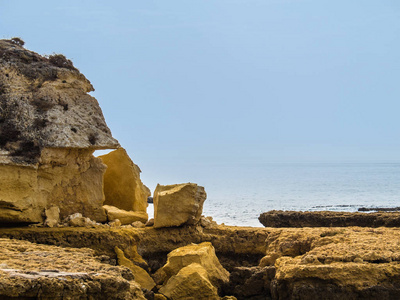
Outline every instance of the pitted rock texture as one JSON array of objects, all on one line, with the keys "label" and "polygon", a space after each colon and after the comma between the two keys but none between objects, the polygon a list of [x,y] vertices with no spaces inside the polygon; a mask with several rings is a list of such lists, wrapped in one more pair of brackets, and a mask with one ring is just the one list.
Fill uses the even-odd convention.
[{"label": "pitted rock texture", "polygon": [[37,164],[42,148],[80,148],[101,149],[116,148],[120,145],[111,135],[110,131],[106,124],[97,100],[87,93],[94,90],[90,82],[62,55],[56,55],[45,57],[26,49],[10,40],[0,40],[0,164]]},{"label": "pitted rock texture", "polygon": [[99,222],[107,221],[106,215],[102,206],[104,200],[103,189],[103,174],[106,168],[98,158],[93,157],[91,149],[46,149],[42,151],[40,162],[36,168],[18,165],[0,165],[0,223],[30,223],[43,222],[45,209],[57,206],[60,210],[60,218],[62,219],[73,213],[80,212],[83,216]]},{"label": "pitted rock texture", "polygon": [[18,39],[0,40],[0,207],[0,223],[36,223],[44,221],[45,210],[54,207],[60,208],[60,219],[77,212],[100,223],[106,221],[105,211],[102,207],[104,201],[103,186],[103,176],[106,166],[97,158],[92,155],[95,149],[119,148],[118,141],[113,138],[106,124],[97,100],[88,94],[93,88],[89,81],[73,66],[72,62],[60,54],[44,57],[34,52],[24,49]]},{"label": "pitted rock texture", "polygon": [[5,239],[0,239],[0,299],[52,299],[56,300],[69,299],[138,299],[145,300],[140,287],[134,280],[134,276],[128,268],[113,266],[103,263],[93,255],[93,250],[84,248],[79,249],[33,244],[29,242]]},{"label": "pitted rock texture", "polygon": [[196,263],[193,263],[180,269],[177,274],[172,276],[165,285],[160,288],[159,292],[164,295],[169,299],[174,300],[194,299],[203,300],[220,300],[217,289],[210,281],[207,270],[201,265]]},{"label": "pitted rock texture", "polygon": [[216,255],[213,245],[209,242],[204,242],[200,244],[192,244],[178,248],[169,253],[168,256],[167,263],[162,268],[158,270],[157,276],[159,280],[159,283],[169,281],[170,278],[178,273],[181,269],[194,263],[202,266],[208,274],[207,277],[213,285],[218,287],[223,283],[228,282],[229,276],[229,272],[223,268]]}]

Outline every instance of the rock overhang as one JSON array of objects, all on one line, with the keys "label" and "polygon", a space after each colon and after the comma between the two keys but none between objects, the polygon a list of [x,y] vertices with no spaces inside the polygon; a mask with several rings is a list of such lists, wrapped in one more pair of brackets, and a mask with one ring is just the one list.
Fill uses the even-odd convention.
[{"label": "rock overhang", "polygon": [[102,112],[97,100],[87,93],[94,90],[89,80],[75,68],[70,60],[59,54],[45,57],[24,48],[13,40],[0,40],[0,164],[34,165],[38,163],[43,148],[51,148],[90,149],[94,150],[119,148],[119,142],[111,136],[111,132],[106,123]]}]

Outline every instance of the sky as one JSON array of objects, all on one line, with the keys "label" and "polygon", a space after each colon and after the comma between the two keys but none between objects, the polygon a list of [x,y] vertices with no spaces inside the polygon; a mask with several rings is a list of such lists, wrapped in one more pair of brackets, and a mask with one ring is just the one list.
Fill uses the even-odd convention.
[{"label": "sky", "polygon": [[41,54],[64,53],[95,87],[93,94],[99,102],[112,133],[140,167],[151,186],[161,176],[166,177],[172,168],[221,163],[316,162],[400,162],[400,0],[220,0],[210,1],[188,0],[128,1],[78,0],[62,1],[0,0],[0,38],[22,37],[27,48]]}]

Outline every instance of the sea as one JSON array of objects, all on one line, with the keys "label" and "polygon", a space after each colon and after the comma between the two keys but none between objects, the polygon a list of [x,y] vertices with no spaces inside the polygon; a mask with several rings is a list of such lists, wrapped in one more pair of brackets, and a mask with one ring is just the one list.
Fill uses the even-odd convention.
[{"label": "sea", "polygon": [[[259,215],[264,212],[272,210],[317,211],[341,211],[354,212],[360,208],[387,207],[400,207],[400,163],[254,163],[216,164],[199,165],[183,168],[176,168],[169,174],[177,181],[164,183],[194,182],[205,187],[207,194],[207,199],[204,204],[203,212],[204,216],[211,216],[219,224],[242,226],[262,227],[258,220]],[[148,207],[149,216],[153,214],[153,204]],[[181,169],[183,176],[176,175]]]}]

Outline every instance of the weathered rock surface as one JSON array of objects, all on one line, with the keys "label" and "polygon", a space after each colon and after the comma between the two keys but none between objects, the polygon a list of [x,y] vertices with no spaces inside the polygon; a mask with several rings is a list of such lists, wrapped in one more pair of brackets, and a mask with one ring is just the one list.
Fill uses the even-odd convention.
[{"label": "weathered rock surface", "polygon": [[111,135],[97,101],[88,94],[93,88],[89,81],[62,55],[44,57],[25,49],[18,43],[8,40],[0,40],[0,183],[0,223],[34,223],[43,221],[44,210],[56,206],[60,208],[60,218],[80,211],[84,216],[100,222],[105,221],[106,217],[102,205],[104,198],[102,187],[105,168],[100,159],[94,158],[92,154],[95,149],[118,148],[119,144]]},{"label": "weathered rock surface", "polygon": [[40,161],[36,167],[31,167],[16,165],[0,165],[0,216],[0,223],[29,223],[42,222],[44,210],[53,207],[59,207],[61,220],[73,213],[80,212],[86,217],[101,222],[106,221],[106,216],[102,206],[104,198],[102,190],[103,174],[105,167],[100,160],[92,155],[93,150],[79,149],[42,149]]},{"label": "weathered rock surface", "polygon": [[135,245],[137,245],[137,251],[149,264],[154,272],[166,263],[168,253],[180,247],[186,246],[191,243],[211,242],[221,263],[228,271],[234,267],[256,265],[265,254],[267,248],[265,242],[266,238],[272,233],[268,228],[262,228],[218,226],[210,229],[198,227],[179,227],[155,229],[151,227],[141,228],[125,227],[113,228],[103,225],[99,227],[89,228],[82,227],[78,228],[73,227],[55,228],[0,228],[0,237],[27,240],[37,243],[56,245],[67,247],[87,247],[95,250],[96,255],[106,255],[114,259],[116,255],[114,249],[116,245],[124,252],[126,257],[136,262]]},{"label": "weathered rock surface", "polygon": [[64,225],[74,227],[94,227],[98,224],[97,223],[89,218],[85,217],[83,217],[81,213],[76,213],[74,214],[69,216],[65,219],[64,220]]},{"label": "weathered rock surface", "polygon": [[141,171],[139,167],[132,162],[125,149],[121,148],[99,157],[107,167],[104,177],[104,187],[105,199],[104,204],[116,207],[125,211],[146,212],[147,208],[147,200],[150,195],[150,190],[141,182],[140,175]]},{"label": "weathered rock surface", "polygon": [[196,299],[213,300],[219,300],[217,288],[212,285],[209,279],[207,272],[201,264],[193,263],[189,265],[184,267],[175,275],[171,277],[165,285],[161,287],[159,291],[169,299],[174,300]]},{"label": "weathered rock surface", "polygon": [[275,276],[275,267],[237,267],[232,270],[230,274],[229,282],[223,285],[223,290],[225,294],[236,296],[235,297],[239,300],[250,299],[254,300],[270,298],[271,296],[271,282]]},{"label": "weathered rock surface", "polygon": [[103,207],[107,213],[107,217],[108,221],[113,221],[117,219],[120,220],[121,224],[124,225],[130,224],[134,222],[139,221],[143,223],[146,223],[148,219],[148,215],[146,212],[140,211],[127,211],[113,207],[115,206],[104,205]]},{"label": "weathered rock surface", "polygon": [[88,93],[94,90],[89,81],[62,55],[46,57],[25,49],[9,40],[0,40],[0,120],[0,147],[3,152],[0,162],[14,164],[19,162],[31,164],[37,162],[40,156],[40,150],[44,148],[61,148],[98,149],[117,148],[120,144],[112,138],[111,133],[105,122],[102,112],[95,98],[91,97]]},{"label": "weathered rock surface", "polygon": [[139,285],[133,279],[133,275],[130,270],[124,267],[117,267],[102,263],[99,258],[94,257],[93,250],[85,249],[62,248],[54,246],[32,244],[31,242],[5,239],[0,239],[0,299],[53,299],[57,300],[68,299],[145,299]]},{"label": "weathered rock surface", "polygon": [[130,260],[126,258],[123,251],[117,247],[115,247],[115,251],[118,259],[118,263],[120,266],[124,266],[130,269],[132,272],[134,276],[135,281],[143,288],[144,288],[148,290],[152,290],[155,286],[156,285],[154,281],[146,271],[141,267],[135,264]]},{"label": "weathered rock surface", "polygon": [[[352,227],[320,228],[261,228],[218,226],[211,228],[187,226],[181,227],[155,229],[151,227],[141,228],[123,227],[116,229],[106,227],[88,228],[0,228],[0,237],[25,239],[35,242],[71,247],[91,247],[101,259],[110,263],[117,257],[113,249],[118,246],[131,261],[139,262],[135,249],[136,244],[139,252],[148,263],[153,272],[165,264],[168,253],[191,242],[196,243],[207,241],[212,243],[222,266],[231,272],[228,282],[223,283],[221,296],[233,294],[239,299],[398,299],[400,292],[400,243],[400,230],[396,228],[374,228]],[[262,266],[256,267],[263,255],[268,257]]]},{"label": "weathered rock surface", "polygon": [[400,212],[388,212],[366,213],[337,212],[327,211],[304,212],[294,211],[278,211],[274,210],[261,214],[259,217],[259,221],[266,227],[345,227],[350,226],[373,227],[379,227],[383,226],[388,227],[400,227]]},{"label": "weathered rock surface", "polygon": [[59,207],[52,207],[50,208],[45,210],[45,213],[46,219],[44,223],[45,226],[49,227],[53,227],[57,225],[60,221],[60,211]]},{"label": "weathered rock surface", "polygon": [[191,244],[174,250],[168,254],[167,262],[159,271],[161,282],[168,282],[171,277],[177,274],[181,269],[194,263],[202,266],[205,270],[210,281],[214,286],[218,287],[223,283],[228,282],[229,276],[229,272],[224,269],[215,254],[215,250],[211,243],[207,242],[204,242],[200,244]]},{"label": "weathered rock surface", "polygon": [[400,264],[399,247],[400,230],[381,227],[376,229],[356,227],[348,227],[346,228],[319,228],[281,229],[270,234],[267,240],[267,255],[274,256],[276,261],[272,262],[276,269],[276,276],[271,285],[271,291],[274,299],[313,299],[317,298],[332,299],[395,299],[400,296]]},{"label": "weathered rock surface", "polygon": [[206,198],[206,194],[204,188],[193,183],[184,183],[186,184],[166,185],[167,186],[157,185],[155,190],[153,199],[154,203],[154,227],[157,228],[179,226],[184,225],[192,225],[197,224],[200,220],[204,202]]},{"label": "weathered rock surface", "polygon": [[104,227],[89,228],[85,227],[77,228],[73,227],[53,228],[31,228],[27,227],[15,228],[0,228],[0,237],[13,239],[24,240],[39,244],[57,245],[57,246],[77,248],[89,248],[94,250],[96,256],[102,256],[106,255],[112,259],[116,259],[115,248],[117,246],[124,251],[126,257],[133,260],[136,256],[135,246],[139,238],[135,231],[123,228],[117,229],[102,226]]}]

